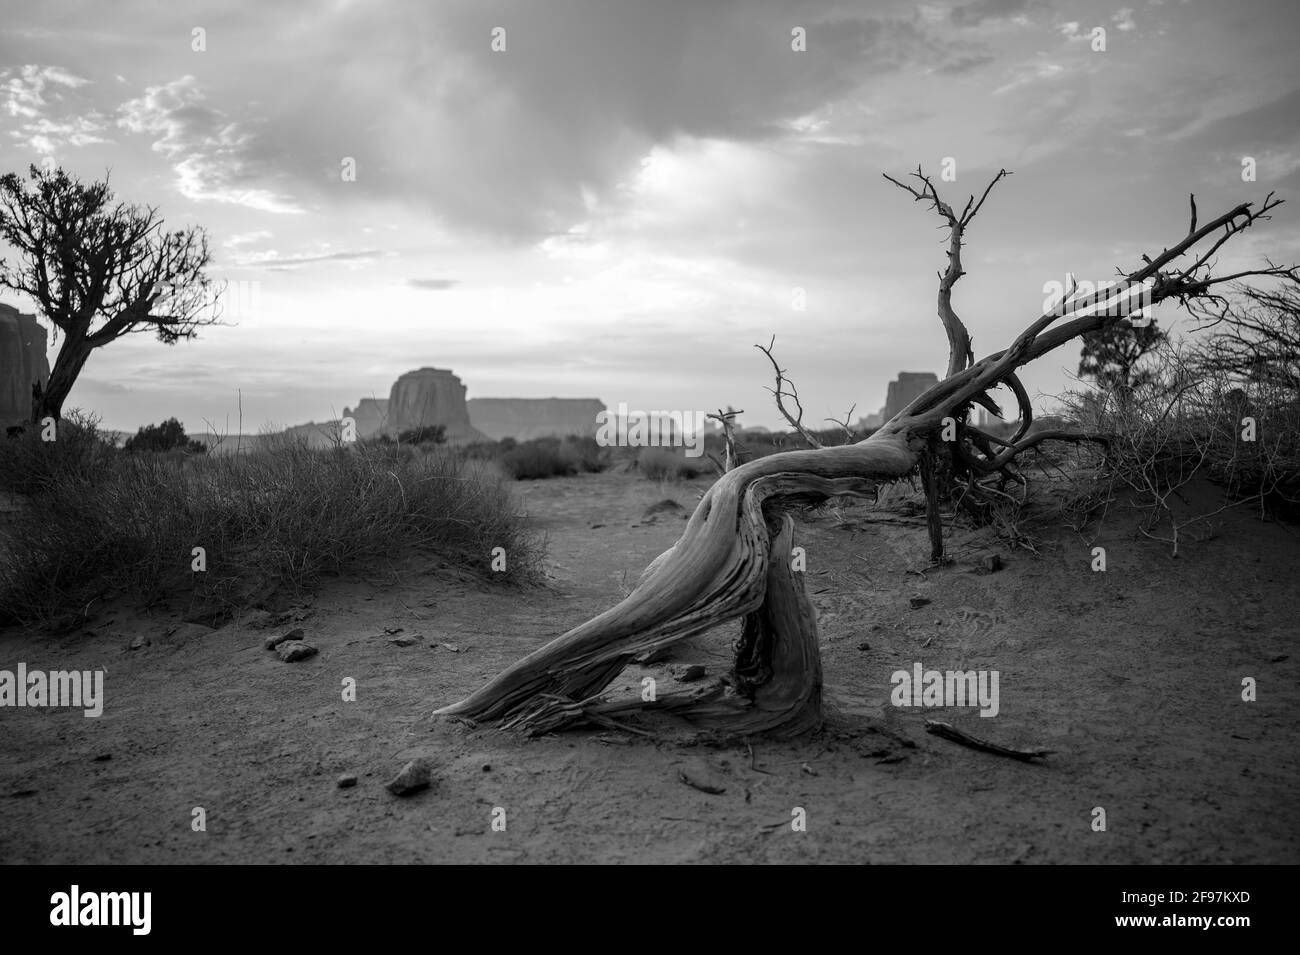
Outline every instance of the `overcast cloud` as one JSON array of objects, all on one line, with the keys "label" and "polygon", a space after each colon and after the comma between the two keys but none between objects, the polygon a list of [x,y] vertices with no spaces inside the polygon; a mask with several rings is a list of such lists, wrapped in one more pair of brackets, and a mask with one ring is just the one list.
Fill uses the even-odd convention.
[{"label": "overcast cloud", "polygon": [[[1003,167],[1011,170],[969,232],[967,271],[955,298],[981,353],[996,348],[1037,315],[1043,284],[1073,273],[1100,280],[1180,235],[1191,190],[1204,212],[1300,186],[1300,85],[1294,70],[1295,3],[1127,0],[1124,4],[975,0],[961,3],[477,2],[122,3],[32,3],[8,11],[0,36],[0,172],[54,160],[86,179],[110,173],[119,198],[158,206],[169,223],[202,223],[213,236],[214,274],[245,293],[228,326],[171,350],[135,335],[93,356],[71,398],[123,430],[175,415],[192,427],[231,415],[242,393],[245,423],[323,421],[421,364],[454,368],[474,396],[597,396],[610,405],[688,409],[747,408],[746,422],[775,425],[765,359],[751,347],[773,336],[813,418],[877,409],[898,370],[942,370],[947,352],[933,309],[942,238],[931,215],[880,177],[955,160],[957,182],[940,184],[959,202]],[[1298,223],[1292,204],[1232,253],[1296,259]],[[1045,358],[1026,375],[1032,391],[1060,392],[1078,348]],[[1257,158],[1258,182],[1241,182],[1241,157]],[[791,50],[793,28],[806,30],[807,52]],[[1107,29],[1107,51],[1092,50],[1093,28]],[[505,51],[490,48],[495,27],[505,28]],[[806,291],[806,311],[791,308],[795,288]]]}]

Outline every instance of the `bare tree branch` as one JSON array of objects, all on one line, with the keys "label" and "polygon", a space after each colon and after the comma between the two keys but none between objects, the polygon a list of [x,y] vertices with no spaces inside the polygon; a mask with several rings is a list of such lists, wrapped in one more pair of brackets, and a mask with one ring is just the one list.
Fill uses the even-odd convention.
[{"label": "bare tree branch", "polygon": [[[796,388],[786,376],[785,370],[780,367],[772,352],[775,341],[774,335],[767,347],[756,344],[754,347],[763,352],[772,364],[776,378],[776,387],[768,390],[774,395],[778,409],[786,420],[803,438],[812,448],[822,448],[822,442],[809,432],[802,424],[803,409]],[[784,400],[787,396],[795,403],[797,414],[792,416],[785,407]]]}]

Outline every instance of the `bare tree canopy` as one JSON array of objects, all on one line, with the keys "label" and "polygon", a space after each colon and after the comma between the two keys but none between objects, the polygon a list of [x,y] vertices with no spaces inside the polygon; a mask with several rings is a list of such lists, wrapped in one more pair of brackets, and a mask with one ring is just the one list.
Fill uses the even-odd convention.
[{"label": "bare tree canopy", "polygon": [[198,226],[167,232],[156,208],[115,203],[107,179],[87,184],[60,169],[44,170],[32,165],[26,182],[15,172],[0,177],[0,238],[16,255],[0,259],[0,286],[30,297],[64,338],[45,390],[33,404],[33,422],[48,415],[59,419],[68,395],[91,352],[129,333],[152,332],[166,345],[194,337],[198,327],[217,323],[210,278],[204,273],[210,261],[206,232]]}]

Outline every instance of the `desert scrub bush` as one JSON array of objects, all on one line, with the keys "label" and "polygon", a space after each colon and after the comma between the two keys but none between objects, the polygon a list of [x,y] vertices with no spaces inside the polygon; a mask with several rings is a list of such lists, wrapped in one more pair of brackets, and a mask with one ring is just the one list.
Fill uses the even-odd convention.
[{"label": "desert scrub bush", "polygon": [[[426,550],[496,580],[529,581],[537,574],[543,545],[525,525],[503,477],[486,466],[466,462],[436,445],[420,453],[410,446],[363,445],[313,451],[300,442],[282,441],[243,455],[198,457],[183,469],[154,455],[117,455],[91,480],[59,480],[42,489],[8,527],[0,545],[0,620],[42,625],[105,594],[131,593],[147,604],[178,595],[189,595],[192,618],[220,618],[244,606],[251,594],[275,585],[301,592],[323,576],[355,570],[413,549]],[[506,573],[490,572],[491,552],[504,547],[508,558]],[[191,570],[196,546],[205,549],[206,571]]]},{"label": "desert scrub bush", "polygon": [[179,451],[191,453],[205,453],[208,449],[204,443],[191,439],[186,435],[182,423],[173,416],[157,426],[153,424],[139,428],[136,435],[126,440],[123,448],[127,453],[142,452],[156,452]]},{"label": "desert scrub bush", "polygon": [[442,444],[446,442],[446,430],[445,425],[428,425],[402,431],[398,437],[399,442],[405,444]]},{"label": "desert scrub bush", "polygon": [[[1127,505],[1146,513],[1139,529],[1147,537],[1170,544],[1176,556],[1181,536],[1194,536],[1210,527],[1208,521],[1229,507],[1250,502],[1262,512],[1286,515],[1300,503],[1300,398],[1294,390],[1270,388],[1265,383],[1235,382],[1223,376],[1207,375],[1188,361],[1182,345],[1162,345],[1147,379],[1127,388],[1075,393],[1069,397],[1070,408],[1085,429],[1111,436],[1097,465],[1096,499],[1110,502],[1121,491]],[[1186,497],[1184,489],[1197,478],[1214,482],[1223,489],[1221,505],[1188,515],[1175,510]]]},{"label": "desert scrub bush", "polygon": [[32,496],[65,484],[79,485],[89,482],[107,466],[109,461],[120,453],[98,429],[99,418],[73,409],[58,423],[51,441],[42,440],[40,425],[27,425],[21,434],[0,439],[0,490],[27,496]]},{"label": "desert scrub bush", "polygon": [[[504,442],[481,441],[456,446],[456,452],[463,460],[472,461],[487,461],[499,463],[505,452]],[[510,447],[515,446],[512,441]]]},{"label": "desert scrub bush", "polygon": [[478,442],[460,446],[457,453],[466,460],[495,462],[503,473],[518,480],[534,480],[602,471],[610,467],[612,460],[609,449],[601,448],[593,437],[570,436],[565,438],[547,437],[520,442],[508,437],[496,442]]},{"label": "desert scrub bush", "polygon": [[561,441],[557,438],[541,438],[519,443],[502,454],[500,461],[502,468],[517,480],[536,480],[573,474],[577,472],[574,462],[563,455]]},{"label": "desert scrub bush", "polygon": [[610,457],[593,436],[570,436],[565,438],[560,447],[560,456],[571,468],[573,473],[598,473],[609,467]]},{"label": "desert scrub bush", "polygon": [[693,461],[667,448],[643,448],[637,458],[637,465],[644,477],[649,480],[662,482],[693,479],[701,474],[708,465],[700,460]]}]

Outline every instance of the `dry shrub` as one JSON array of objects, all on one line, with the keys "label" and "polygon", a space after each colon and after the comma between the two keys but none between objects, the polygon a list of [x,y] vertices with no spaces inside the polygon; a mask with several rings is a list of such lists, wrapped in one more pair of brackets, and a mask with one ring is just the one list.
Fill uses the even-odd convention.
[{"label": "dry shrub", "polygon": [[[192,612],[215,618],[241,608],[244,599],[273,583],[299,592],[325,575],[355,570],[418,548],[482,572],[489,580],[530,580],[539,566],[542,548],[513,503],[506,478],[489,466],[463,460],[440,446],[361,445],[314,451],[298,441],[269,442],[249,454],[197,458],[183,469],[153,455],[106,454],[88,479],[77,467],[43,485],[9,526],[0,543],[0,607],[7,622],[41,623],[108,593],[131,593],[148,604],[178,593],[190,595]],[[490,571],[491,551],[498,546],[506,548],[509,571],[498,575]],[[190,569],[193,547],[206,549],[206,572]]]}]

